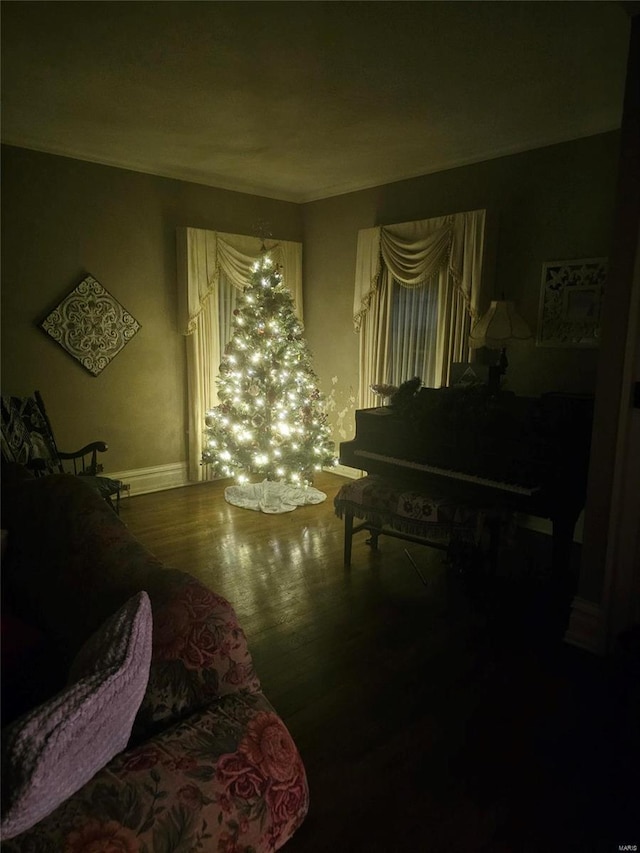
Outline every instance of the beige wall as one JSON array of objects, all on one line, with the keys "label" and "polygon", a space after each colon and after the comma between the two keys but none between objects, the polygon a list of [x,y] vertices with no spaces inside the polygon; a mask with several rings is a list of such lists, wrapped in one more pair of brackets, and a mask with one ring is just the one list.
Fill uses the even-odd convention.
[{"label": "beige wall", "polygon": [[[258,221],[268,221],[276,237],[303,241],[305,324],[315,368],[328,402],[336,443],[352,437],[357,382],[358,339],[352,327],[356,240],[358,229],[484,207],[488,212],[486,267],[487,300],[503,291],[516,302],[533,330],[536,326],[542,262],[549,260],[608,255],[612,221],[619,136],[611,133],[345,195],[301,206],[8,147],[3,149],[2,393],[28,393],[37,388],[44,394],[61,448],[74,448],[99,436],[110,444],[107,467],[116,472],[185,461],[186,457],[186,396],[184,342],[176,327],[176,279],[175,228],[182,225],[254,234]],[[91,376],[37,327],[37,322],[89,271],[141,322],[142,330],[99,377]],[[509,385],[520,394],[538,394],[548,389],[593,390],[597,360],[596,350],[540,349],[532,342],[510,349]]]},{"label": "beige wall", "polygon": [[[487,301],[502,294],[514,300],[533,331],[536,326],[543,261],[608,256],[614,204],[619,134],[609,133],[307,204],[304,208],[304,266],[306,330],[323,390],[328,397],[337,442],[353,437],[353,403],[357,389],[358,339],[351,326],[357,231],[364,228],[480,208],[487,208],[487,243],[485,277]],[[533,340],[509,349],[508,387],[518,393],[536,395],[548,390],[594,391],[598,350],[537,348]]]},{"label": "beige wall", "polygon": [[[2,393],[25,394],[41,390],[61,449],[75,449],[99,437],[111,446],[104,459],[106,471],[122,471],[186,461],[186,410],[185,343],[176,326],[177,303],[175,235],[177,226],[190,226],[253,234],[259,221],[268,222],[276,238],[295,240],[303,238],[301,208],[296,205],[4,146],[2,174]],[[92,376],[36,325],[75,285],[89,272],[140,322],[142,329],[99,377]]]}]

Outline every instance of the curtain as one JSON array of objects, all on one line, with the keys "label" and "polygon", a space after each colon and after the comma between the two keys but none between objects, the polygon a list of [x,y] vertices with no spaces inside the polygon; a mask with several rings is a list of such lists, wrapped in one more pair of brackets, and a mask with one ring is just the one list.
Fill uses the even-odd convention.
[{"label": "curtain", "polygon": [[[468,359],[468,337],[471,323],[478,315],[484,236],[485,210],[477,210],[448,216],[361,230],[358,235],[353,317],[355,330],[360,333],[359,361],[360,375],[358,408],[374,407],[378,402],[369,385],[387,381],[392,374],[391,362],[398,363],[397,352],[392,349],[394,338],[394,287],[413,288],[429,287],[431,297],[437,292],[437,305],[433,299],[423,300],[426,313],[438,311],[431,357],[422,363],[428,374],[421,377],[425,383],[438,387],[448,384],[450,363]],[[405,300],[404,310],[410,310],[410,302]]]},{"label": "curtain", "polygon": [[[438,284],[437,275],[420,287],[407,288],[394,282],[384,282],[383,287],[392,287],[392,301],[391,332],[387,373],[384,380],[386,384],[399,385],[408,378],[420,376],[424,385],[433,385],[436,374],[436,349],[430,344],[437,334],[438,320]],[[382,275],[389,276],[388,269]]]},{"label": "curtain", "polygon": [[[188,388],[188,452],[189,480],[196,481],[208,479],[208,470],[200,464],[202,453],[202,440],[206,411],[218,403],[216,380],[224,348],[229,339],[236,297],[251,278],[253,264],[261,255],[263,241],[259,238],[192,228],[178,228],[177,235],[179,309],[179,331],[186,336]],[[284,281],[291,292],[297,317],[302,323],[302,243],[290,241],[264,241],[275,263],[281,265]]]}]

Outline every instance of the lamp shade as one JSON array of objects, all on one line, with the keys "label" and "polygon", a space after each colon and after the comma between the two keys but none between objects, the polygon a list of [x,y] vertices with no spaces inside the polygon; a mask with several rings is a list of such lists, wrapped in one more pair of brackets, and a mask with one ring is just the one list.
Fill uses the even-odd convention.
[{"label": "lamp shade", "polygon": [[475,325],[471,331],[469,339],[469,347],[474,348],[486,347],[492,349],[500,349],[517,340],[525,340],[533,337],[527,324],[518,314],[512,301],[498,300],[491,302],[490,307]]}]

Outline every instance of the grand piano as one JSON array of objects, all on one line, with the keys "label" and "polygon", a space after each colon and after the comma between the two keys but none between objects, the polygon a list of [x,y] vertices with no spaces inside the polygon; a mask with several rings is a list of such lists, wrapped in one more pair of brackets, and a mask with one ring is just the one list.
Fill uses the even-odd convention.
[{"label": "grand piano", "polygon": [[558,393],[548,393],[536,398],[519,396],[509,392],[493,393],[484,385],[435,389],[423,387],[408,398],[391,405],[356,411],[356,434],[354,439],[340,444],[339,459],[341,464],[406,483],[412,487],[454,496],[486,506],[507,507],[518,512],[550,519],[552,523],[552,564],[557,581],[568,576],[575,525],[585,502],[593,407],[593,396]]}]

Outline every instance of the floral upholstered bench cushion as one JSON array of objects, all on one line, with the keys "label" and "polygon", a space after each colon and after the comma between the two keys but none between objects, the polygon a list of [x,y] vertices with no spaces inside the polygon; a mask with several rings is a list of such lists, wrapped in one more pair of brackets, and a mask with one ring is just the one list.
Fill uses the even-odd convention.
[{"label": "floral upholstered bench cushion", "polygon": [[466,505],[450,497],[434,494],[426,494],[407,485],[374,475],[370,475],[344,485],[335,496],[334,505],[336,515],[340,518],[350,515],[363,519],[374,527],[379,529],[388,528],[411,536],[422,537],[430,541],[448,544],[453,539],[476,542],[482,520],[482,514],[477,507]]}]

